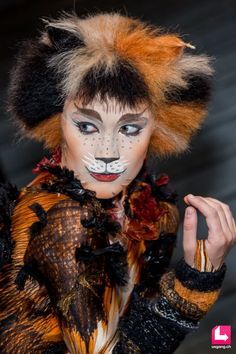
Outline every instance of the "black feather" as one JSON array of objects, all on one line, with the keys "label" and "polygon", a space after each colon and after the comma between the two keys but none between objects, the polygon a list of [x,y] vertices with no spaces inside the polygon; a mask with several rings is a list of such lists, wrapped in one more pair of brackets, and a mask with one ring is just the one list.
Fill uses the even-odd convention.
[{"label": "black feather", "polygon": [[76,249],[76,253],[75,256],[77,261],[89,262],[96,261],[97,257],[105,256],[107,273],[109,278],[109,285],[113,286],[116,284],[120,286],[126,285],[128,281],[128,270],[127,255],[122,246],[118,242],[103,248],[94,249],[87,245],[83,245]]},{"label": "black feather", "polygon": [[143,265],[140,279],[140,283],[138,284],[137,289],[140,293],[144,293],[149,296],[153,293],[157,292],[158,288],[158,283],[161,277],[167,270],[169,266],[174,247],[176,247],[177,235],[172,233],[166,233],[162,232],[157,240],[149,241],[145,241],[146,249],[142,256],[142,261],[141,261]]},{"label": "black feather", "polygon": [[36,261],[33,261],[29,264],[25,264],[22,266],[17,274],[15,281],[15,284],[18,290],[23,290],[27,279],[31,277],[37,281],[40,285],[43,284],[43,280],[41,275],[38,270],[37,267]]}]

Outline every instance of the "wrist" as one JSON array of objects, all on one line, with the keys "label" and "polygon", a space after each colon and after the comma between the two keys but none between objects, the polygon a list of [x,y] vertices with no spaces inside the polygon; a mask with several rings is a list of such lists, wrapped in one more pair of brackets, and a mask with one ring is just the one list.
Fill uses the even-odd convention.
[{"label": "wrist", "polygon": [[177,309],[183,315],[193,320],[199,320],[204,317],[219,296],[221,287],[223,282],[226,270],[226,264],[224,263],[220,269],[214,272],[202,272],[192,267],[182,258],[177,264],[175,268],[169,272],[163,275],[160,281],[160,288],[161,294],[165,296],[173,307]]},{"label": "wrist", "polygon": [[[195,255],[193,264],[192,266],[200,271],[204,271],[213,272],[220,269],[224,262],[224,259],[216,260],[215,259],[213,263],[208,255],[208,252],[206,248],[206,244],[204,239],[198,239],[197,242],[197,247]],[[191,265],[188,261],[187,264]]]},{"label": "wrist", "polygon": [[207,291],[207,292],[219,289],[221,288],[225,275],[227,268],[225,261],[218,270],[212,271],[202,271],[191,266],[185,262],[184,258],[181,258],[178,262],[175,267],[175,276],[183,285],[192,290],[198,290],[203,292]]}]

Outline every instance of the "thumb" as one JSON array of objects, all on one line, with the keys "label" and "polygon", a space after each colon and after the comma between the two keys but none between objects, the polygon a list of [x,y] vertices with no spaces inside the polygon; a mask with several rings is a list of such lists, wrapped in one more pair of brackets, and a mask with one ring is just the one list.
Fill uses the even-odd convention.
[{"label": "thumb", "polygon": [[191,266],[193,266],[194,262],[195,255],[197,247],[197,212],[195,208],[191,206],[190,206],[186,208],[185,213],[183,225],[183,240],[184,258],[186,262],[187,263]]}]

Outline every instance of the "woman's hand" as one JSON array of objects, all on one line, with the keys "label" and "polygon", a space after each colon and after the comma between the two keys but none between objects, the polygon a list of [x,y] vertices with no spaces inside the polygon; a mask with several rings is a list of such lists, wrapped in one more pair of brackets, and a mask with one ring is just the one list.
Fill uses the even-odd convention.
[{"label": "woman's hand", "polygon": [[191,267],[193,264],[197,246],[197,209],[206,217],[206,221],[208,228],[208,235],[205,241],[205,246],[208,257],[215,268],[219,268],[223,263],[226,256],[230,250],[236,243],[236,227],[234,218],[228,205],[215,199],[208,197],[194,196],[191,194],[187,194],[184,198],[185,203],[189,205],[185,211],[183,230],[183,239],[184,259]]}]

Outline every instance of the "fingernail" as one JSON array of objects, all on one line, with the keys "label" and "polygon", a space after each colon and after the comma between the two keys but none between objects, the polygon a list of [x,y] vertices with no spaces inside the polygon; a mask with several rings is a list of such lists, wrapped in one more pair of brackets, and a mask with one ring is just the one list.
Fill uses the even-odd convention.
[{"label": "fingernail", "polygon": [[194,195],[190,194],[187,196],[190,198],[194,198]]},{"label": "fingernail", "polygon": [[187,208],[186,211],[186,215],[189,216],[193,213],[194,209],[190,207],[191,208]]}]

